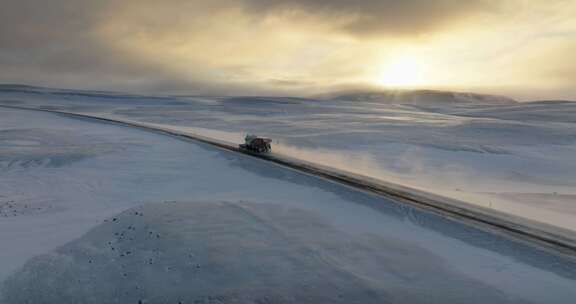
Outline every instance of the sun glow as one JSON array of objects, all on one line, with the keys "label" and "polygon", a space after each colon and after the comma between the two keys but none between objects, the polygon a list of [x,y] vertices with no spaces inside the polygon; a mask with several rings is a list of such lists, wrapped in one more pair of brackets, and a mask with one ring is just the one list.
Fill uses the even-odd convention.
[{"label": "sun glow", "polygon": [[377,83],[384,86],[393,87],[413,87],[425,84],[424,74],[424,70],[421,64],[413,57],[401,57],[382,67],[380,75],[378,76]]}]

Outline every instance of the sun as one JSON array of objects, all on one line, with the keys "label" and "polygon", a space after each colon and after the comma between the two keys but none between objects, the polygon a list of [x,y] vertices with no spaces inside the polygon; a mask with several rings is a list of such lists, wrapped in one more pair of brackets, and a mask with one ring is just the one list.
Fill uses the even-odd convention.
[{"label": "sun", "polygon": [[377,83],[380,85],[390,87],[414,87],[423,85],[425,83],[424,74],[424,69],[415,57],[400,57],[383,66],[381,70],[380,74],[377,78]]}]

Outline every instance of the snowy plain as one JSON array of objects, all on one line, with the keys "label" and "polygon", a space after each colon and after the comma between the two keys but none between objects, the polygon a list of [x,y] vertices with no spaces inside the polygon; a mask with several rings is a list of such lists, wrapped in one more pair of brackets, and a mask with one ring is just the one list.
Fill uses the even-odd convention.
[{"label": "snowy plain", "polygon": [[[58,115],[20,110],[0,109],[0,280],[4,303],[128,303],[153,303],[187,301],[221,302],[322,303],[569,303],[576,295],[576,265],[573,260],[390,201],[235,154],[134,129],[87,120],[72,119]],[[458,110],[459,115],[421,110],[419,115],[399,105],[364,109],[352,102],[334,101],[336,105],[279,99],[278,103],[220,98],[180,97],[151,98],[98,93],[21,89],[2,92],[1,103],[81,112],[119,115],[143,121],[186,127],[232,139],[244,132],[262,130],[280,141],[277,146],[307,154],[330,164],[360,168],[391,169],[391,177],[424,176],[417,179],[427,186],[426,174],[432,168],[444,168],[443,157],[417,171],[393,162],[393,158],[403,154],[401,139],[449,158],[466,152],[480,158],[470,162],[468,153],[453,161],[479,166],[478,184],[470,193],[485,192],[500,196],[504,192],[494,190],[504,182],[520,193],[541,204],[535,193],[568,196],[566,202],[537,205],[536,209],[570,211],[570,163],[564,164],[563,172],[555,161],[571,159],[573,132],[567,111],[558,111],[567,121],[543,124],[549,145],[534,147],[534,138],[509,137],[511,141],[478,135],[478,140],[460,141],[473,133],[452,120],[466,120],[467,115],[514,115],[516,104],[496,105],[511,108],[509,112],[478,110],[474,104]],[[506,170],[495,165],[496,173],[476,162],[496,160],[499,155],[522,158],[533,153],[540,156],[529,159],[535,164],[548,165],[539,172],[522,171],[546,179],[546,167],[553,181],[566,177],[565,183],[541,183],[528,178],[486,182]],[[192,297],[187,282],[203,283],[195,274],[207,277],[213,288],[199,288]],[[499,130],[512,123],[490,121],[480,129]],[[392,122],[409,120],[406,116],[424,116],[406,127]],[[455,186],[457,179],[436,180],[436,184]],[[412,133],[399,130],[426,123]],[[527,193],[527,180],[540,187]],[[265,282],[274,285],[273,291],[259,288]],[[367,159],[366,151],[379,151]],[[367,119],[377,111],[381,118]],[[416,156],[431,157],[429,151]]]},{"label": "snowy plain", "polygon": [[210,137],[239,143],[245,134],[254,133],[273,137],[275,153],[297,158],[455,198],[489,208],[576,231],[576,101],[558,101],[518,102],[504,97],[431,91],[378,94],[345,94],[313,98],[264,97],[157,96],[143,96],[104,92],[76,91],[5,85],[0,87],[0,103],[103,115],[167,126]]}]

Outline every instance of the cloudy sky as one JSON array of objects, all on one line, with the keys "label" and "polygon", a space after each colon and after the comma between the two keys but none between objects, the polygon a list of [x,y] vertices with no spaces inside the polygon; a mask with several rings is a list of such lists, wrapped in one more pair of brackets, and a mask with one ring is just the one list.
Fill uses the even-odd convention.
[{"label": "cloudy sky", "polygon": [[219,94],[305,94],[328,89],[362,86],[389,88],[435,88],[507,94],[521,99],[544,98],[576,98],[576,0],[248,0],[0,0],[0,83],[22,83],[48,86],[152,92]]}]

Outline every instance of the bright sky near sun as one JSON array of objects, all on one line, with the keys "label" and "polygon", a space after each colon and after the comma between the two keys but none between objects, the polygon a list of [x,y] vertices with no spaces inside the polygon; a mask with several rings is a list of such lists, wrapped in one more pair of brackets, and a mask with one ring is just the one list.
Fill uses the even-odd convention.
[{"label": "bright sky near sun", "polygon": [[382,66],[381,71],[381,75],[375,79],[377,84],[392,88],[399,87],[417,87],[426,85],[426,80],[422,65],[416,57],[403,56],[405,57],[399,57],[392,60],[387,64]]},{"label": "bright sky near sun", "polygon": [[4,0],[0,18],[0,82],[24,83],[41,85],[156,92],[255,94],[261,93],[306,94],[325,89],[356,86],[373,86],[387,88],[430,88],[464,90],[506,94],[522,98],[576,98],[576,0],[297,0],[167,0],[163,1],[61,0],[44,1],[22,0]]}]

